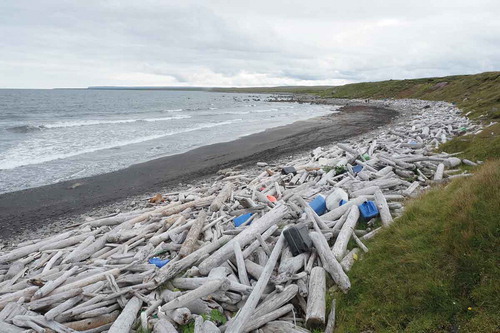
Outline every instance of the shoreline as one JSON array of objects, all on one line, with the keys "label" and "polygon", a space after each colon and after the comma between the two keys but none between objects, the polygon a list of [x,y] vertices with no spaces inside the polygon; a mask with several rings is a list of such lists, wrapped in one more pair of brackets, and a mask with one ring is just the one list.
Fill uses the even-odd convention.
[{"label": "shoreline", "polygon": [[[281,157],[356,136],[362,134],[389,123],[398,115],[398,111],[385,108],[381,105],[370,105],[358,106],[346,105],[338,113],[296,122],[289,125],[277,127],[229,141],[200,147],[184,153],[164,157],[135,165],[113,172],[4,194],[0,195],[0,237],[3,241],[23,237],[27,234],[39,233],[43,234],[55,224],[62,226],[75,217],[105,208],[133,197],[137,197],[163,189],[176,187],[181,183],[190,183],[215,174],[218,170],[241,164],[245,166],[251,165],[260,160],[275,161]],[[306,103],[317,103],[317,98],[300,96],[295,97]]]}]

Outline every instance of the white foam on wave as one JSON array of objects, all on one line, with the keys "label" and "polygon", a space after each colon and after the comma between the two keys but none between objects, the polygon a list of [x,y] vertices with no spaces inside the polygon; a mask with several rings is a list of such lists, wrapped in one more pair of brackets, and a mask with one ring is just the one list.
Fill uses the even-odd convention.
[{"label": "white foam on wave", "polygon": [[117,148],[133,144],[136,144],[169,136],[179,134],[196,131],[202,129],[203,129],[232,124],[236,122],[242,121],[242,119],[235,119],[221,122],[200,124],[191,128],[181,130],[146,136],[116,142],[70,152],[64,152],[48,154],[45,150],[40,150],[38,154],[29,147],[21,147],[12,149],[6,152],[3,157],[0,157],[0,170],[4,169],[12,169],[23,166],[39,164],[55,160],[68,158],[88,153],[109,149]]},{"label": "white foam on wave", "polygon": [[221,114],[227,114],[240,115],[249,114],[252,112],[250,111],[227,111],[229,112],[225,112]]},{"label": "white foam on wave", "polygon": [[254,110],[253,113],[262,113],[269,112],[278,111],[278,109],[274,108],[270,109],[266,109],[258,110]]},{"label": "white foam on wave", "polygon": [[187,119],[192,117],[188,115],[179,115],[177,116],[166,117],[156,118],[146,118],[128,119],[106,120],[82,120],[72,121],[58,122],[51,124],[45,124],[40,127],[45,128],[50,128],[48,129],[61,128],[73,127],[90,126],[102,125],[113,124],[119,124],[139,122],[143,121],[148,122],[165,121],[172,120]]}]

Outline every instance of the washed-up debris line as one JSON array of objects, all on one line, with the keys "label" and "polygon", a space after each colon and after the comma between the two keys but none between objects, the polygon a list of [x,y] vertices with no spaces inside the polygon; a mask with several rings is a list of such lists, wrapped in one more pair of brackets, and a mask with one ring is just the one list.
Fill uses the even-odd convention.
[{"label": "washed-up debris line", "polygon": [[0,255],[0,332],[176,332],[190,324],[194,332],[307,332],[310,327],[326,327],[326,332],[333,332],[335,323],[335,305],[326,313],[327,282],[346,293],[351,289],[348,273],[358,257],[369,250],[364,243],[402,214],[404,201],[435,183],[470,175],[456,168],[462,164],[473,165],[477,163],[443,153],[436,153],[435,148],[452,137],[481,131],[481,127],[460,116],[459,110],[447,103],[409,100],[405,105],[414,111],[408,117],[350,142],[314,149],[311,154],[286,165],[271,166],[264,162],[257,163],[260,173],[256,176],[237,168],[221,170],[217,179],[211,186],[191,188],[185,191],[158,195],[151,199],[150,207],[77,223],[62,233],[43,239],[25,241]]}]

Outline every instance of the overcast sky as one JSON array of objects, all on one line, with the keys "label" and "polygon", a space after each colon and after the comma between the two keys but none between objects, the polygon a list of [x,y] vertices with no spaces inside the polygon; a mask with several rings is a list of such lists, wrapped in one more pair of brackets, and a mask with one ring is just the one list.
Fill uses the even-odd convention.
[{"label": "overcast sky", "polygon": [[320,1],[290,0],[286,1],[260,0],[191,1],[187,0],[1,0],[0,5],[0,87],[30,88],[85,87],[94,85],[161,86],[245,86],[342,84],[352,82],[450,75],[500,70],[500,0],[380,0]]}]

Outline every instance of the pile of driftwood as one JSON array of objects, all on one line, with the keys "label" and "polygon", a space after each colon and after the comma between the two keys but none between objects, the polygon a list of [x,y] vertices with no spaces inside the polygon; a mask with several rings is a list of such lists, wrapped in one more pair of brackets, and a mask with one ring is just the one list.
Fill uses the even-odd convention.
[{"label": "pile of driftwood", "polygon": [[[151,200],[157,202],[148,208],[86,221],[69,227],[66,232],[47,238],[24,242],[0,256],[0,332],[7,332],[150,332],[177,332],[184,325],[192,325],[195,332],[309,332],[305,327],[321,327],[332,333],[335,323],[335,300],[328,314],[325,296],[328,283],[346,293],[351,287],[347,273],[360,255],[369,250],[364,243],[403,212],[402,202],[435,182],[469,175],[455,168],[463,163],[471,165],[476,163],[432,150],[440,143],[478,129],[449,104],[411,101],[410,106],[418,111],[404,121],[348,143],[338,143],[327,149],[317,148],[308,156],[285,166],[270,166],[263,162],[258,163],[261,172],[256,176],[235,168],[220,171],[216,182],[205,187],[193,187],[186,191],[159,195]],[[293,256],[283,231],[297,224],[305,227],[312,243],[310,249]],[[367,201],[375,201],[380,216],[367,221],[361,220],[358,206]],[[325,199],[327,211],[318,213],[308,204],[320,195]],[[227,319],[213,322],[206,317],[215,310]],[[234,219],[250,212],[252,217],[235,227]]]}]

